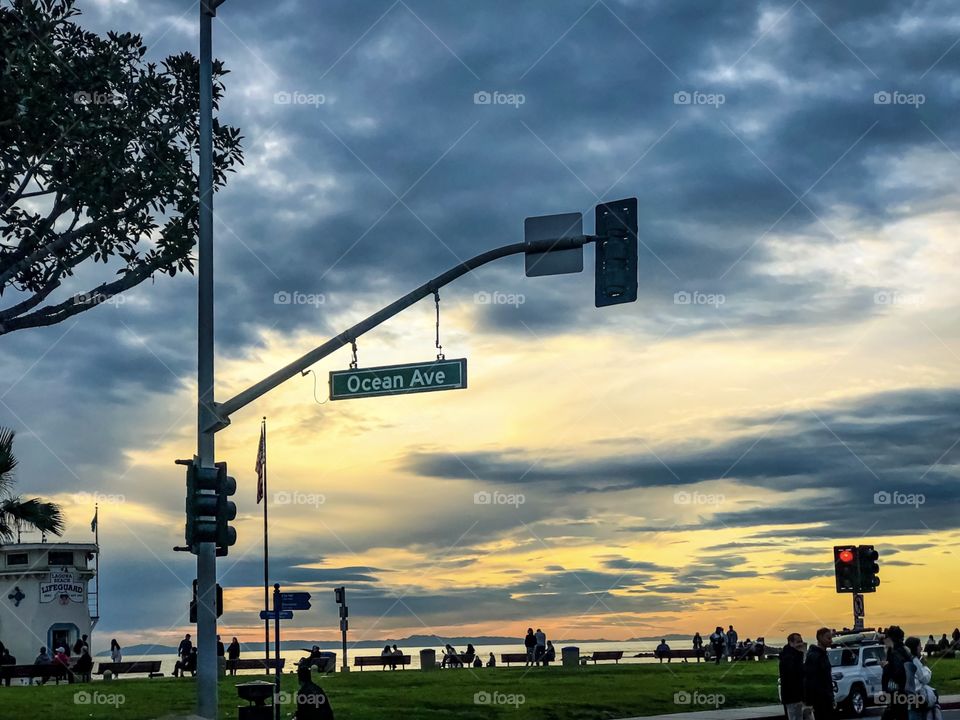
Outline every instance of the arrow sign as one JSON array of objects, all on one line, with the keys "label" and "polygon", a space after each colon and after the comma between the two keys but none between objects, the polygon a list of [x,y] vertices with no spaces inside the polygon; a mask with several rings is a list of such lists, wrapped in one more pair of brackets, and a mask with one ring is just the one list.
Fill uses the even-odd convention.
[{"label": "arrow sign", "polygon": [[310,599],[310,593],[304,592],[284,592],[280,594],[280,606],[282,610],[306,610],[311,608]]},{"label": "arrow sign", "polygon": [[282,610],[278,611],[268,610],[260,611],[260,619],[267,620],[277,620],[278,618],[282,620],[288,620],[293,619],[293,612],[290,610]]}]

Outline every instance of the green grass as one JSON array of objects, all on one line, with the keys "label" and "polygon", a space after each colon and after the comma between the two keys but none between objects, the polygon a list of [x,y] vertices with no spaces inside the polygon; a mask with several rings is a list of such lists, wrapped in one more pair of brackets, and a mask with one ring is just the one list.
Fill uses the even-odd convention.
[{"label": "green grass", "polygon": [[[711,695],[722,696],[722,708],[776,703],[776,662],[716,666],[704,664],[593,666],[566,672],[561,668],[457,670],[428,673],[410,670],[383,672],[376,669],[316,679],[328,693],[338,720],[378,720],[385,715],[423,719],[599,720],[713,708]],[[152,680],[125,679],[109,683],[98,682],[86,685],[0,688],[0,718],[14,720],[50,717],[60,720],[146,720],[173,714],[190,714],[195,702],[195,680],[165,678]],[[960,660],[945,660],[934,664],[934,686],[943,694],[960,693]],[[233,685],[258,678],[247,676],[222,680],[220,687],[221,718],[235,718],[239,700]],[[80,692],[120,695],[124,699],[120,705],[76,704],[73,695]],[[480,692],[524,697],[520,705],[477,705],[473,697]],[[674,694],[683,691],[693,694],[702,704],[675,704]],[[283,678],[283,691],[296,692],[295,676],[286,673]],[[286,706],[283,717],[288,718],[294,708]]]}]

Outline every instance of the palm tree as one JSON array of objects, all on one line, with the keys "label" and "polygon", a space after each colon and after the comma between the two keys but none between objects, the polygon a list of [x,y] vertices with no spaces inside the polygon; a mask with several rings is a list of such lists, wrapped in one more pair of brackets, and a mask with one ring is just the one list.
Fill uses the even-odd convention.
[{"label": "palm tree", "polygon": [[0,497],[0,543],[9,542],[15,539],[19,542],[22,529],[33,529],[58,536],[62,535],[64,528],[64,520],[60,506],[55,503],[41,501],[39,498],[26,499],[10,494],[14,484],[13,471],[19,462],[13,453],[13,441],[16,433],[11,429],[0,427]]}]

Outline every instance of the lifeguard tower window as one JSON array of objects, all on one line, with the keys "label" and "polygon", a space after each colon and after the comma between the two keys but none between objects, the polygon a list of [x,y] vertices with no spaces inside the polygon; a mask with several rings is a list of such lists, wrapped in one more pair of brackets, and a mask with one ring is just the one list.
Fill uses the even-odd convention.
[{"label": "lifeguard tower window", "polygon": [[7,566],[11,566],[28,565],[28,553],[12,553],[7,555]]},{"label": "lifeguard tower window", "polygon": [[67,551],[48,551],[48,566],[74,566],[74,559],[73,552]]}]

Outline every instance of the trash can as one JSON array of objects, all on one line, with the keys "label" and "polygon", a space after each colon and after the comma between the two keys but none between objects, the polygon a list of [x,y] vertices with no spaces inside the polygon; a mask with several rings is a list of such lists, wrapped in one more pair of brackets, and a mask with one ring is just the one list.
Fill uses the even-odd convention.
[{"label": "trash can", "polygon": [[580,654],[579,647],[571,646],[563,647],[561,651],[562,655],[562,664],[564,668],[575,668],[579,666]]},{"label": "trash can", "polygon": [[274,709],[272,704],[265,704],[268,698],[272,701],[276,686],[273,682],[255,681],[235,685],[240,698],[248,701],[248,706],[238,706],[238,720],[274,720]]},{"label": "trash can", "polygon": [[437,669],[436,660],[436,650],[427,648],[420,651],[420,668],[424,671],[431,671]]},{"label": "trash can", "polygon": [[311,662],[311,667],[321,674],[336,672],[336,653],[331,651],[323,651],[319,653],[319,658],[314,658]]}]

